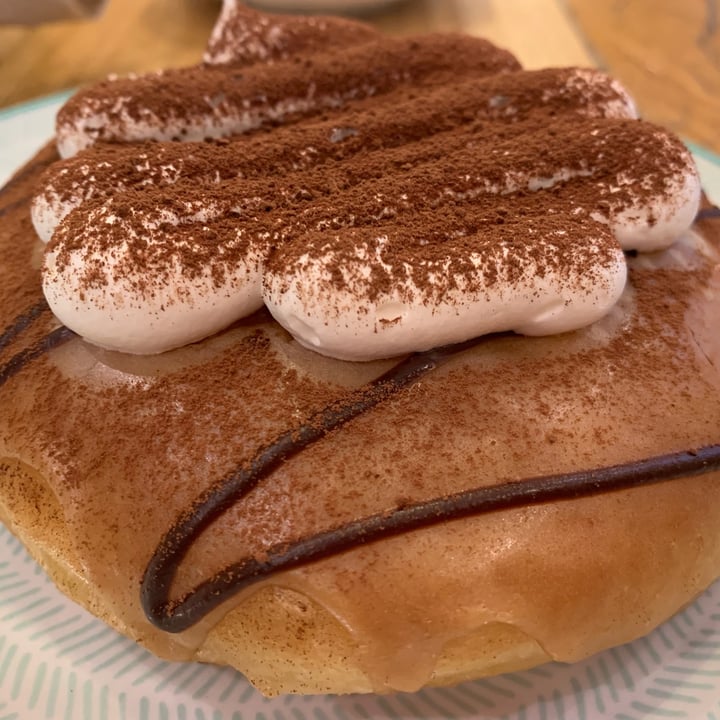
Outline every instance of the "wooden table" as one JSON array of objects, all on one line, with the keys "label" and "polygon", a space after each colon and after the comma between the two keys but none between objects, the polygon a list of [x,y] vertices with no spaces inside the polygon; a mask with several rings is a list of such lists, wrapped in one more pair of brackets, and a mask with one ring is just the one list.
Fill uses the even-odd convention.
[{"label": "wooden table", "polygon": [[[629,87],[645,117],[673,128],[687,138],[720,154],[720,13],[715,0],[409,0],[368,18],[390,33],[412,33],[430,30],[459,30],[484,35],[515,52],[528,68],[550,65],[595,64],[606,68]],[[122,73],[197,62],[219,9],[219,0],[111,0],[106,10],[98,20],[55,24],[34,28],[0,27],[0,107],[102,78],[110,72]]]}]

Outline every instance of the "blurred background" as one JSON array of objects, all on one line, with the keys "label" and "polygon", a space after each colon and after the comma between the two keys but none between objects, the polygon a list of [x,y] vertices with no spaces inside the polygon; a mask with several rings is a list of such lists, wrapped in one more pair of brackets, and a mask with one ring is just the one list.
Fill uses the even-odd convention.
[{"label": "blurred background", "polygon": [[[457,30],[485,36],[514,52],[527,67],[570,65],[595,65],[605,68],[621,80],[633,94],[644,117],[671,127],[694,143],[720,155],[720,40],[718,0],[397,0],[385,3],[374,0],[381,7],[362,15],[388,33],[405,34],[437,30]],[[109,0],[96,18],[31,25],[0,24],[0,109],[96,80],[110,73],[124,73],[197,63],[220,7],[220,0]],[[38,0],[0,0],[0,20],[5,21],[13,8],[27,8]],[[54,0],[78,8],[95,4],[92,0]],[[303,0],[284,0],[284,4],[301,4]],[[339,0],[324,0],[328,4],[339,4]]]}]

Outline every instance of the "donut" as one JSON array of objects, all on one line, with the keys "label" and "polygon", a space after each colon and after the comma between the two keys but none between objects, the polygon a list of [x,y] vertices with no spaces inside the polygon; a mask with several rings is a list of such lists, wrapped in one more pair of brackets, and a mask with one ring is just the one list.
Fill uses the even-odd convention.
[{"label": "donut", "polygon": [[109,80],[78,92],[58,113],[56,136],[0,192],[0,396],[0,517],[67,596],[160,657],[233,666],[265,694],[409,691],[527,668],[552,660],[572,662],[645,635],[686,605],[720,575],[720,334],[720,212],[703,197],[692,157],[675,135],[640,118],[626,90],[602,72],[576,68],[524,71],[511,54],[477,38],[444,34],[392,39],[356,21],[326,17],[269,15],[226,1],[200,66]]}]

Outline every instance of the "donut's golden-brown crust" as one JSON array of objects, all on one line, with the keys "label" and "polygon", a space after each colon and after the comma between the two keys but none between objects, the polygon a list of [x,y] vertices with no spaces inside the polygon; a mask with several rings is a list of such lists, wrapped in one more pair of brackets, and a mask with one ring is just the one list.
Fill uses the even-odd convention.
[{"label": "donut's golden-brown crust", "polygon": [[[417,688],[527,667],[551,658],[572,661],[645,634],[691,600],[720,574],[720,498],[717,473],[583,499],[510,510],[442,524],[371,544],[277,576],[252,588],[188,632],[173,637],[151,627],[140,609],[139,581],[149,557],[169,524],[198,494],[281,431],[387,367],[387,363],[357,366],[321,360],[300,349],[262,314],[219,336],[158,358],[130,358],[99,351],[76,339],[33,361],[0,388],[0,519],[18,535],[63,591],[118,629],[163,656],[232,664],[266,692],[343,692]],[[176,591],[197,584],[219,568],[280,540],[407,502],[507,480],[601,466],[717,443],[720,424],[720,340],[712,325],[720,310],[720,233],[717,220],[705,220],[668,252],[633,260],[629,289],[614,314],[579,333],[540,339],[492,337],[287,462],[244,503],[230,511],[194,547],[181,570]],[[0,252],[9,258],[0,285],[2,327],[40,300],[37,245],[28,216],[28,202],[41,166],[53,157],[47,149],[0,196]],[[48,312],[1,352],[3,363],[55,327]]]}]

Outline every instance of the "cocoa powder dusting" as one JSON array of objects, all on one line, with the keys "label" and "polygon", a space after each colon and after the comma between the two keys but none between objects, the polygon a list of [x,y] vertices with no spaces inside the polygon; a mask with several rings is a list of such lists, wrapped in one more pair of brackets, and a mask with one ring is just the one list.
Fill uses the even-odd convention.
[{"label": "cocoa powder dusting", "polygon": [[413,84],[419,87],[439,86],[453,81],[459,76],[467,77],[519,69],[517,61],[508,53],[483,40],[466,36],[445,34],[407,38],[387,38],[339,50],[329,50],[311,55],[297,55],[284,62],[245,68],[205,65],[178,70],[168,70],[139,77],[111,79],[79,93],[69,100],[57,115],[58,130],[95,117],[101,118],[102,122],[94,121],[84,128],[96,141],[121,139],[129,122],[145,124],[164,132],[166,139],[192,139],[190,119],[194,116],[203,117],[223,135],[229,134],[221,130],[225,116],[233,118],[246,130],[268,122],[307,116],[359,98],[380,96],[401,85]]},{"label": "cocoa powder dusting", "polygon": [[[187,128],[211,106],[217,120],[239,110],[247,116],[285,102],[284,113],[245,122],[245,135],[203,143],[142,143],[124,147],[101,143],[58,165],[45,176],[47,204],[69,211],[50,244],[61,272],[77,250],[86,255],[81,291],[121,278],[146,295],[168,285],[173,267],[192,280],[208,274],[218,286],[233,277],[244,256],[276,267],[321,244],[320,232],[329,237],[337,267],[327,269],[336,278],[355,244],[378,240],[374,228],[397,222],[402,230],[394,247],[410,247],[423,264],[413,282],[438,295],[448,288],[432,288],[433,265],[447,255],[451,236],[458,252],[485,253],[485,278],[493,283],[492,241],[525,243],[524,254],[542,276],[546,261],[561,269],[560,257],[572,257],[573,267],[592,265],[583,245],[583,233],[601,234],[589,213],[611,216],[638,203],[643,193],[666,189],[669,152],[665,136],[647,123],[618,119],[630,111],[624,92],[598,72],[572,69],[520,72],[513,57],[478,39],[442,35],[400,39],[362,36],[348,50],[319,52],[312,45],[318,27],[300,21],[285,28],[290,36],[307,37],[308,47],[288,57],[281,38],[271,52],[269,26],[252,13],[239,15],[230,35],[256,38],[259,56],[268,51],[274,62],[241,67],[243,59],[126,80],[114,80],[77,96],[62,110],[58,126],[68,125],[114,101],[99,136],[141,120],[161,129],[171,123]],[[500,194],[520,204],[502,230],[493,221],[467,222],[468,214],[485,218]],[[554,186],[553,193],[536,193],[528,214],[517,197],[536,183]],[[471,278],[466,258],[453,258],[449,282]],[[552,260],[540,260],[537,237],[553,236]],[[608,238],[596,263],[606,264],[616,247]],[[556,242],[564,232],[580,247],[572,253],[566,236],[562,249]],[[543,215],[553,215],[551,226],[541,228]],[[314,101],[324,94],[335,99],[328,104]],[[217,37],[217,53],[229,38]],[[443,237],[430,226],[447,226]],[[305,93],[312,102],[294,102]],[[343,231],[363,227],[363,235]]]},{"label": "cocoa powder dusting", "polygon": [[[329,272],[340,281],[346,255],[387,236],[382,255],[388,268],[375,268],[364,288],[372,296],[403,276],[406,252],[418,259],[411,279],[424,293],[445,292],[469,278],[468,257],[479,253],[488,285],[533,268],[538,274],[593,267],[617,249],[605,226],[590,216],[631,207],[644,192],[664,192],[677,145],[646,122],[613,119],[602,104],[618,102],[618,92],[599,84],[574,95],[565,75],[521,73],[509,56],[476,51],[475,72],[482,63],[508,71],[477,82],[477,94],[467,104],[468,75],[456,86],[444,55],[466,55],[433,39],[421,54],[410,39],[387,43],[366,38],[343,57],[328,51],[312,59],[312,68],[292,59],[293,41],[269,48],[273,63],[208,67],[149,78],[123,112],[171,121],[214,103],[254,101],[277,80],[277,100],[308,92],[307,78],[319,70],[317,92],[330,92],[340,74],[348,94],[336,107],[291,114],[292,123],[213,143],[100,145],[56,166],[43,177],[64,201],[85,194],[87,205],[68,214],[52,243],[62,264],[73,247],[101,251],[128,242],[127,265],[114,268],[152,291],[170,257],[192,278],[210,269],[217,283],[249,249],[259,246],[269,266],[293,266],[310,247],[335,252]],[[689,313],[717,310],[717,294],[698,302],[710,282],[710,256],[693,249],[696,266],[650,267],[631,257],[629,291],[610,316],[583,331],[545,338],[493,335],[288,462],[197,542],[177,576],[178,587],[193,587],[209,574],[243,557],[265,557],[272,546],[389,509],[499,481],[599,465],[717,442],[719,380],[700,350],[710,344],[688,331]],[[78,338],[33,361],[4,386],[0,439],[9,455],[25,458],[47,481],[89,582],[116,588],[118,575],[127,579],[114,599],[130,627],[146,626],[136,591],[150,553],[173,522],[222,477],[248,463],[264,445],[325,407],[336,408],[361,396],[366,382],[387,368],[320,359],[297,346],[263,310],[210,339],[155,357],[133,358],[92,348]],[[4,255],[0,310],[3,328],[41,299],[37,246],[28,216],[29,199],[52,152],[47,151],[1,196],[0,245]],[[371,77],[357,100],[350,96],[358,64],[378,55],[387,68],[408,54],[419,59],[406,72],[432,88],[429,102],[418,88]],[[487,193],[487,184],[502,183],[509,156],[514,168],[544,175],[568,168],[580,176],[533,192],[524,186],[502,194]],[[10,357],[54,327],[46,313],[27,336],[15,338],[2,357]],[[492,255],[502,243],[518,245],[520,262],[499,268]],[[101,102],[134,85],[118,80],[88,94]],[[99,260],[83,278],[87,288],[105,282],[108,269]],[[702,226],[712,253],[720,251],[716,218]],[[606,239],[591,258],[582,239],[596,235]],[[658,392],[650,403],[636,387],[649,378]],[[545,105],[536,83],[560,88]],[[62,122],[80,113],[79,102],[68,104]],[[448,270],[438,284],[437,264],[448,261]],[[149,628],[146,643],[161,643]],[[400,103],[389,110],[381,98]]]},{"label": "cocoa powder dusting", "polygon": [[209,41],[205,56],[206,62],[248,66],[259,62],[270,63],[286,59],[303,52],[319,52],[332,46],[345,47],[376,39],[378,33],[369,25],[335,17],[291,15],[268,15],[244,6],[232,6],[219,22]]},{"label": "cocoa powder dusting", "polygon": [[78,198],[105,197],[125,188],[173,184],[181,179],[212,183],[235,177],[260,177],[271,169],[282,174],[363,153],[427,139],[438,133],[457,132],[500,139],[521,134],[527,130],[529,119],[534,119],[531,127],[547,126],[558,116],[612,116],[623,99],[612,85],[600,81],[601,75],[593,71],[582,71],[599,81],[576,83],[573,79],[579,71],[571,68],[508,73],[467,78],[462,74],[451,83],[425,89],[420,97],[414,88],[401,85],[386,95],[382,104],[376,98],[360,99],[336,109],[330,108],[323,112],[322,118],[305,118],[302,123],[287,122],[271,129],[261,126],[242,135],[209,142],[122,144],[98,143],[82,153],[53,165],[41,181],[60,201],[67,202]]},{"label": "cocoa powder dusting", "polygon": [[[565,251],[554,255],[556,266],[563,255],[577,268],[582,259],[584,233],[597,238],[599,231],[589,214],[598,213],[610,216],[639,202],[644,194],[666,189],[671,154],[667,149],[667,137],[643,121],[557,118],[549,128],[544,113],[509,125],[500,121],[440,131],[416,141],[394,146],[392,133],[385,149],[357,149],[341,159],[326,155],[317,150],[313,167],[263,177],[257,165],[252,177],[230,178],[207,185],[186,177],[168,186],[124,191],[106,199],[90,200],[65,218],[49,247],[57,252],[58,268],[64,268],[74,250],[81,250],[89,256],[83,284],[90,288],[108,281],[102,254],[126,242],[128,249],[120,265],[113,265],[113,272],[122,272],[130,283],[166,282],[162,268],[174,257],[187,277],[194,278],[210,267],[218,285],[251,250],[258,252],[272,268],[303,255],[310,246],[322,246],[321,232],[333,245],[335,262],[342,266],[346,256],[354,254],[358,233],[347,235],[352,241],[341,244],[335,230],[365,227],[364,241],[373,242],[389,220],[400,224],[404,247],[413,247],[416,258],[427,260],[440,235],[431,228],[446,225],[447,234],[467,238],[480,235],[485,238],[474,245],[474,252],[492,253],[491,238],[511,238],[514,245],[523,242],[538,261],[536,239],[549,233],[557,240],[564,235]],[[528,179],[513,187],[513,178],[553,178],[564,173],[575,175],[570,181],[557,180],[552,190],[527,193]],[[501,229],[494,211],[499,195],[511,214]],[[616,246],[608,237],[604,256],[596,259],[604,266]],[[222,147],[232,162],[233,153],[243,151],[242,142]],[[627,156],[640,146],[644,151],[628,169]],[[438,244],[438,259],[447,255],[448,244]],[[250,157],[254,144],[264,148],[265,140],[249,142]],[[643,182],[624,182],[626,174]],[[168,212],[178,222],[163,220]],[[453,270],[461,273],[459,257]],[[570,241],[579,247],[570,254]]]},{"label": "cocoa powder dusting", "polygon": [[[371,235],[366,229],[352,228],[332,233],[311,232],[276,248],[267,261],[267,269],[290,272],[309,262],[307,258],[320,258],[336,289],[375,301],[399,291],[401,300],[434,304],[446,299],[454,291],[476,295],[492,288],[498,283],[511,287],[528,275],[542,278],[549,273],[556,274],[570,286],[578,275],[590,283],[602,277],[602,269],[613,265],[617,258],[618,246],[607,226],[591,219],[555,213],[542,191],[513,199],[511,216],[493,199],[467,207],[450,205],[431,214],[416,212],[403,224],[373,225]],[[368,260],[359,266],[352,262],[361,253]]]}]

